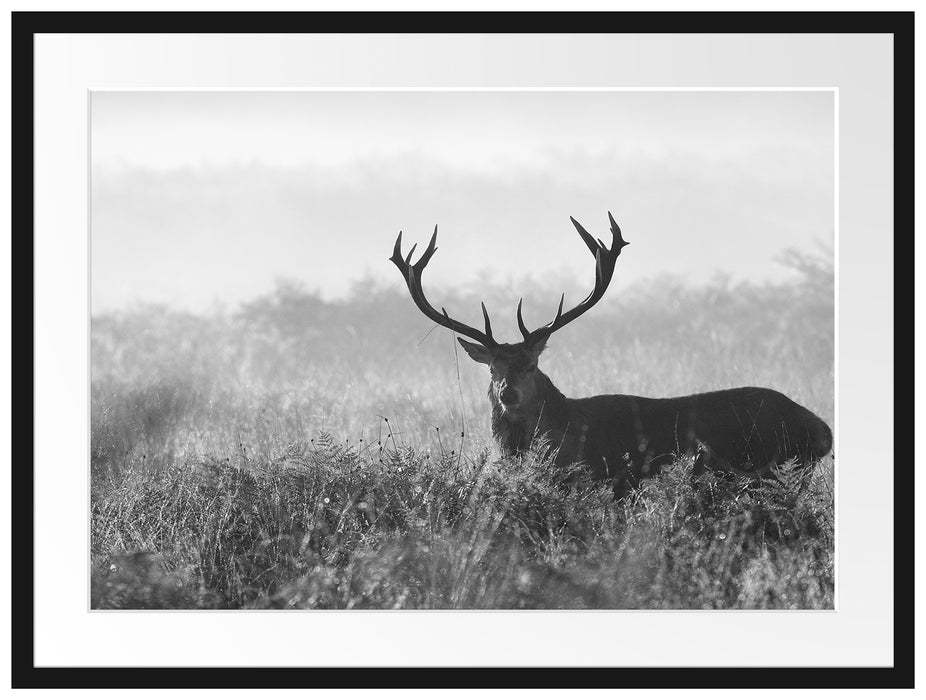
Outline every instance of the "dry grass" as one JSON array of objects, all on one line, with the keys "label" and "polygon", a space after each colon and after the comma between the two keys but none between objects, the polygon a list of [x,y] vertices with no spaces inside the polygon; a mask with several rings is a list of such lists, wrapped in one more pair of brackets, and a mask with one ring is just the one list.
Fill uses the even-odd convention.
[{"label": "dry grass", "polygon": [[[455,354],[449,333],[430,329],[398,287],[329,304],[290,285],[237,311],[195,316],[152,307],[94,318],[92,333],[92,594],[94,607],[533,608],[827,608],[833,606],[833,528],[832,459],[807,476],[785,468],[778,479],[758,484],[712,474],[694,477],[684,458],[621,502],[582,473],[560,474],[534,454],[520,460],[499,460],[489,439],[485,369]],[[762,385],[779,389],[833,424],[833,315],[831,267],[808,258],[792,258],[796,282],[785,287],[717,284],[693,290],[667,280],[623,292],[559,334],[542,360],[545,371],[570,396],[615,392],[662,396],[741,385]],[[500,336],[502,313],[525,289],[483,290]],[[479,296],[442,294],[440,301],[465,321],[476,322]]]}]

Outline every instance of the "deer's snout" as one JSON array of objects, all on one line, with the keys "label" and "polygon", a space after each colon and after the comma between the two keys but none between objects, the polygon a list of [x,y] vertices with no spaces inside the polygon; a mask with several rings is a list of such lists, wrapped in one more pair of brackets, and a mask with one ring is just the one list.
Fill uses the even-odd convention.
[{"label": "deer's snout", "polygon": [[520,392],[516,389],[507,385],[500,393],[499,398],[502,403],[507,406],[518,404],[520,400]]}]

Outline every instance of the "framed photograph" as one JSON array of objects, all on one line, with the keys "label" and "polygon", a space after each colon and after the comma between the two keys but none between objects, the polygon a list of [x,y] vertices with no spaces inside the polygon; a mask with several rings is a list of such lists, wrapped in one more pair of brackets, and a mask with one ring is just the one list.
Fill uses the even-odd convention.
[{"label": "framed photograph", "polygon": [[[14,473],[14,635],[13,683],[19,687],[414,687],[408,668],[441,667],[444,687],[912,687],[912,530],[900,516],[912,512],[912,492],[894,477],[893,408],[913,409],[894,389],[894,227],[912,223],[912,153],[895,147],[913,140],[913,13],[13,13],[14,256],[17,323],[16,366],[33,368],[14,393],[16,433],[33,434]],[[342,672],[376,667],[376,676]]]}]

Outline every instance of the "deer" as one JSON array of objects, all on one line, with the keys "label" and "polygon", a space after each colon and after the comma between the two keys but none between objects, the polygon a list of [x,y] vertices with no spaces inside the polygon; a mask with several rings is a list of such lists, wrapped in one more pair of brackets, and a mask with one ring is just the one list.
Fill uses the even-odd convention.
[{"label": "deer", "polygon": [[452,331],[461,346],[474,361],[488,366],[490,375],[491,432],[503,455],[520,456],[540,441],[547,445],[558,468],[576,465],[590,469],[594,480],[611,480],[615,496],[621,496],[642,479],[657,474],[661,468],[685,456],[694,460],[694,474],[712,470],[760,479],[790,459],[810,468],[832,449],[832,434],[828,425],[814,413],[773,388],[739,387],[667,398],[614,394],[568,399],[537,365],[551,335],[584,314],[602,299],[612,279],[618,257],[628,244],[609,210],[612,247],[595,238],[572,216],[570,220],[595,260],[595,284],[586,298],[565,312],[563,293],[554,320],[532,331],[524,325],[521,299],[517,305],[517,324],[523,339],[515,343],[501,343],[494,340],[489,315],[483,301],[484,332],[451,318],[443,306],[439,312],[425,297],[421,282],[422,273],[436,251],[437,227],[419,261],[412,263],[416,243],[405,258],[402,254],[402,231],[398,235],[390,261],[400,270],[414,304],[429,320]]}]

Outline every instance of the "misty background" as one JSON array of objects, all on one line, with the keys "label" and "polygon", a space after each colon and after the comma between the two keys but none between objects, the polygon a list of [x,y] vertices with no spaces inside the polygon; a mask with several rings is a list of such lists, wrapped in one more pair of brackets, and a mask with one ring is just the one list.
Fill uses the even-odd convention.
[{"label": "misty background", "polygon": [[[424,284],[435,298],[443,291],[478,291],[490,283],[504,284],[516,296],[524,295],[527,323],[546,323],[561,290],[584,295],[593,283],[593,263],[567,218],[574,215],[592,234],[608,242],[607,211],[611,210],[631,245],[624,251],[608,296],[616,298],[635,283],[668,278],[695,286],[719,278],[757,283],[788,281],[793,269],[779,263],[785,250],[832,256],[834,225],[834,104],[831,92],[94,92],[92,98],[92,308],[94,315],[151,303],[194,312],[233,308],[285,284],[295,284],[331,302],[372,285],[402,291],[401,276],[387,260],[399,229],[407,249],[417,241],[420,251],[437,223],[440,249],[428,267]],[[496,326],[501,339],[515,339],[513,295]],[[463,321],[479,323],[479,307],[450,310]]]},{"label": "misty background", "polygon": [[491,437],[486,367],[469,360],[451,335],[418,312],[389,257],[400,229],[406,253],[417,241],[419,255],[437,223],[440,247],[423,277],[428,298],[460,320],[479,327],[484,299],[499,342],[517,340],[515,309],[521,295],[529,327],[552,320],[561,291],[570,306],[590,292],[595,264],[569,221],[570,214],[610,245],[607,211],[612,211],[628,240],[603,301],[578,321],[555,332],[541,366],[567,397],[612,393],[669,396],[747,385],[776,388],[834,425],[833,96],[814,92],[370,92],[94,93],[92,100],[91,526],[91,606],[95,608],[833,608],[833,461],[816,471],[813,488],[743,487],[712,475],[696,490],[686,458],[630,498],[615,502],[608,486],[569,482],[541,458],[503,459]]},{"label": "misty background", "polygon": [[423,276],[428,299],[461,321],[481,328],[480,301],[486,301],[499,342],[520,341],[514,314],[521,296],[530,328],[550,322],[562,291],[568,308],[587,294],[594,284],[594,262],[568,219],[572,215],[610,245],[607,211],[612,211],[630,245],[623,250],[608,291],[594,310],[553,337],[541,365],[567,397],[619,392],[662,397],[744,385],[775,387],[827,418],[832,416],[834,311],[833,208],[834,199],[833,98],[827,92],[95,92],[92,107],[92,389],[96,463],[111,465],[186,436],[168,451],[220,452],[240,440],[228,435],[261,428],[267,445],[299,443],[323,431],[356,437],[381,432],[383,415],[402,422],[406,439],[427,443],[433,426],[465,430],[478,443],[489,445],[485,368],[464,357],[451,335],[420,314],[389,257],[400,229],[406,254],[415,242],[420,256],[435,224],[439,224],[438,250]]}]

